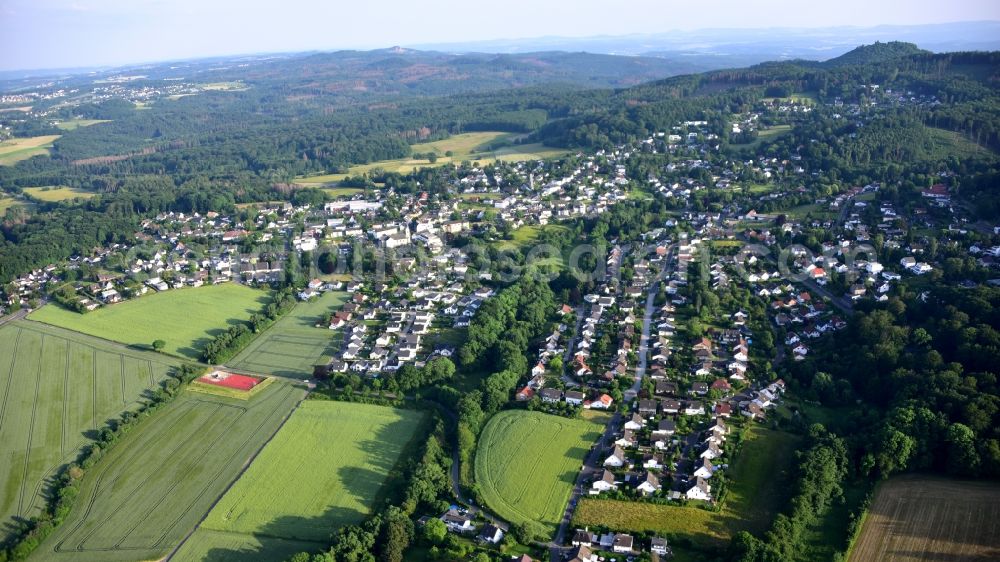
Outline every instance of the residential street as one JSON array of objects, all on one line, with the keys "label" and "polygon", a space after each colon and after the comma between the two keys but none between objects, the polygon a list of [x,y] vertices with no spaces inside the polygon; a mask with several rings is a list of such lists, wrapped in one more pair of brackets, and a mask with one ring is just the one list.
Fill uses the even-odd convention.
[{"label": "residential street", "polygon": [[624,392],[625,403],[629,403],[634,400],[641,388],[642,380],[645,376],[648,360],[648,343],[655,298],[658,291],[659,283],[655,282],[650,288],[647,297],[645,306],[642,330],[638,354],[638,364],[635,373],[635,380],[633,386]]},{"label": "residential street", "polygon": [[560,377],[564,384],[570,387],[577,387],[580,385],[566,372],[571,368],[576,345],[583,319],[585,308],[582,304],[574,309],[575,320],[576,319],[572,334],[563,357],[563,371]]},{"label": "residential street", "polygon": [[[583,466],[578,476],[554,540],[548,546],[553,553],[565,550],[562,546],[574,512],[579,499],[587,488],[587,484],[595,478],[602,468],[602,455],[614,440],[614,432],[621,422],[621,413],[616,413],[609,421],[602,436],[595,444],[585,458]],[[552,560],[558,560],[561,558],[553,557]]]}]

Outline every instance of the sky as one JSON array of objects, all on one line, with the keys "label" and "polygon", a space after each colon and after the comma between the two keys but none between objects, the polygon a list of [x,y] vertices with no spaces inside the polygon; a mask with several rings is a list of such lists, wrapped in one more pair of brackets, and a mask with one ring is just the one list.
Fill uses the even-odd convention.
[{"label": "sky", "polygon": [[651,33],[709,28],[822,27],[846,25],[919,24],[1000,19],[1000,0],[699,0],[505,0],[494,2],[421,0],[0,0],[0,70],[105,66],[232,54],[375,48],[404,45],[555,36],[578,37]]}]

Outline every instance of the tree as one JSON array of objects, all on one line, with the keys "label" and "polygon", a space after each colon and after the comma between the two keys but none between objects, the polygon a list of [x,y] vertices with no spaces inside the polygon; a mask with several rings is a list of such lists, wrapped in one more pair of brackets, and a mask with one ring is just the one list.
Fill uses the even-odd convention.
[{"label": "tree", "polygon": [[156,351],[161,351],[165,348],[166,344],[165,340],[159,339],[158,339],[152,342],[152,348]]},{"label": "tree", "polygon": [[959,423],[953,423],[948,429],[947,433],[948,451],[948,471],[954,474],[968,476],[973,476],[978,473],[980,462],[979,455],[975,447],[976,440],[974,432],[966,425]]},{"label": "tree", "polygon": [[545,539],[547,535],[546,529],[543,524],[529,520],[512,526],[511,531],[515,538],[522,544],[528,544]]},{"label": "tree", "polygon": [[440,545],[444,540],[447,535],[447,527],[444,522],[439,519],[434,518],[429,520],[424,526],[423,531],[424,537],[426,540],[434,545]]},{"label": "tree", "polygon": [[557,373],[561,373],[563,369],[563,360],[561,356],[556,356],[551,359],[549,363],[549,367],[553,372]]},{"label": "tree", "polygon": [[378,541],[381,554],[379,558],[382,562],[402,562],[405,551],[412,539],[414,530],[412,521],[404,512],[397,507],[393,506],[387,509],[380,542]]}]

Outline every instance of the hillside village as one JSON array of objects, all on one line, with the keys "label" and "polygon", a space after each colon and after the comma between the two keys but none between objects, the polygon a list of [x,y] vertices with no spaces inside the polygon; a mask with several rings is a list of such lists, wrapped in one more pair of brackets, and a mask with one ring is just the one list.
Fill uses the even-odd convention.
[{"label": "hillside village", "polygon": [[[770,361],[807,358],[814,340],[845,327],[852,307],[867,299],[884,302],[903,278],[947,275],[966,285],[1000,284],[1000,279],[961,279],[967,260],[994,272],[1000,261],[1000,231],[974,224],[952,198],[952,178],[945,174],[923,191],[923,205],[914,210],[916,231],[901,224],[902,209],[881,198],[879,184],[852,187],[834,196],[817,196],[796,183],[816,171],[795,154],[757,156],[740,162],[717,157],[722,139],[699,119],[613,150],[575,155],[571,164],[537,161],[458,167],[441,188],[408,190],[366,188],[322,203],[256,205],[233,212],[165,213],[145,221],[132,240],[97,249],[36,271],[4,287],[4,312],[35,307],[50,299],[83,314],[158,292],[192,290],[205,284],[238,283],[259,287],[308,275],[297,297],[307,302],[329,291],[346,291],[351,296],[316,327],[342,342],[339,353],[313,372],[319,380],[353,373],[371,382],[408,364],[422,366],[436,357],[452,357],[462,332],[500,285],[500,272],[483,267],[468,245],[473,241],[497,248],[515,242],[518,233],[537,232],[573,219],[596,217],[633,198],[661,200],[673,211],[670,221],[628,239],[612,239],[602,259],[604,273],[576,303],[561,303],[549,337],[543,341],[512,399],[530,408],[573,417],[583,409],[614,412],[609,428],[612,438],[599,452],[598,463],[583,467],[587,496],[711,505],[720,501],[728,469],[742,444],[733,432],[763,422],[784,399],[785,381],[771,378]],[[662,536],[642,543],[614,529],[599,534],[582,528],[565,537],[570,561],[595,560],[599,553],[668,555],[670,547]],[[810,104],[763,102],[758,111],[735,118],[730,133],[734,138],[765,131],[780,121],[815,110]],[[451,510],[439,516],[451,531],[498,543],[504,530],[490,523],[476,528],[473,516]],[[741,289],[764,311],[756,314],[728,300],[711,304],[690,298],[694,282],[720,292]],[[732,202],[720,208],[702,209],[696,194],[707,189],[732,191]],[[883,91],[869,103],[926,104],[935,101]],[[837,118],[864,120],[863,107],[839,104]],[[800,208],[780,209],[774,206],[790,193],[808,201]],[[368,266],[366,255],[385,259],[386,274]],[[783,336],[766,347],[759,342],[772,330]],[[668,162],[649,172],[648,160],[658,156]],[[734,251],[753,244],[752,253]]]}]

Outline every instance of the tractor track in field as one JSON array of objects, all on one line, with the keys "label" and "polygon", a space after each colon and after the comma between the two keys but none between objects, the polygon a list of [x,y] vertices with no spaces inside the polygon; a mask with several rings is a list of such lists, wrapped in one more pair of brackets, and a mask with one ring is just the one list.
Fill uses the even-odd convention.
[{"label": "tractor track in field", "polygon": [[32,412],[27,437],[24,464],[19,493],[17,515],[24,516],[24,491],[28,478],[28,471],[30,463],[31,446],[33,435],[37,409],[38,399],[41,383],[42,359],[44,356],[44,346],[45,338],[43,334],[40,343],[39,358],[37,371],[35,379],[35,390],[32,405]]},{"label": "tractor track in field", "polygon": [[161,562],[169,562],[180,550],[201,526],[218,504],[247,471],[253,462],[286,424],[293,414],[300,406],[308,394],[308,391],[286,414],[272,434],[265,441],[247,460],[240,468],[236,475],[226,487],[211,504],[201,518],[174,548],[171,552],[161,559]]}]

